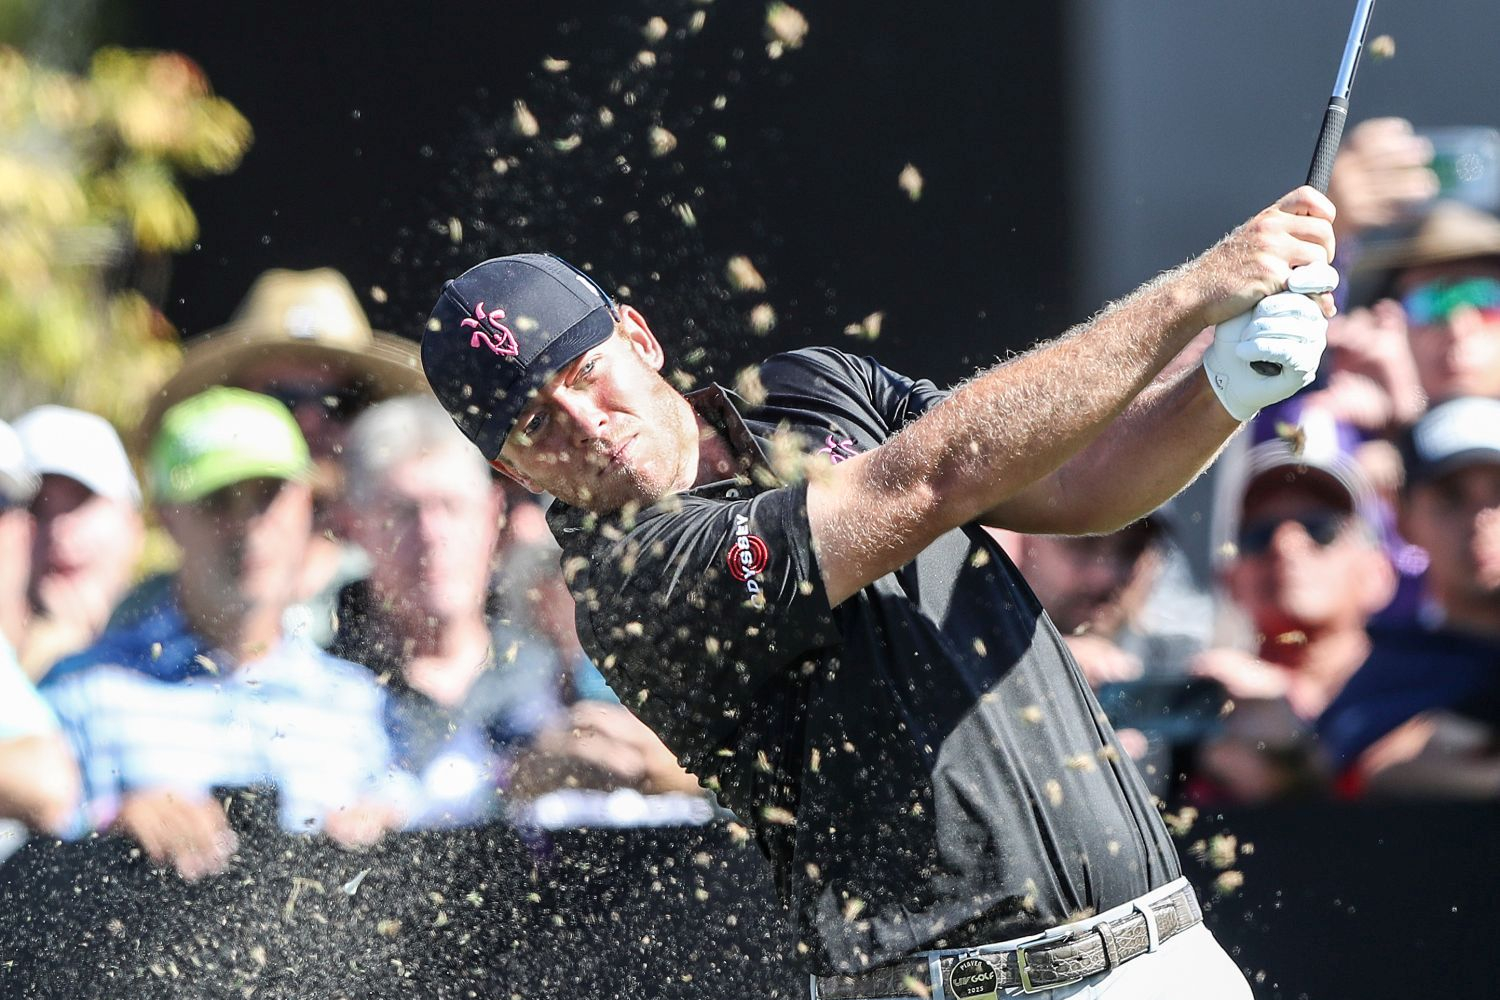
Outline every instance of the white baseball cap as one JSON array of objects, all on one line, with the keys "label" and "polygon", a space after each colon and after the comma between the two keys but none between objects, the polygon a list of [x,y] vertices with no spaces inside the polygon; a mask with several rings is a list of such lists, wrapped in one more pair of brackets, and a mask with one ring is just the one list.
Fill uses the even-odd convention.
[{"label": "white baseball cap", "polygon": [[1462,397],[1450,400],[1432,408],[1401,438],[1400,445],[1406,474],[1405,485],[1409,487],[1440,478],[1460,468],[1482,464],[1500,464],[1500,400],[1484,397]]},{"label": "white baseball cap", "polygon": [[5,503],[22,504],[29,502],[35,493],[39,482],[38,477],[28,463],[20,437],[9,424],[0,420],[0,497]]},{"label": "white baseball cap", "polygon": [[54,405],[42,405],[24,414],[14,425],[32,469],[38,476],[52,474],[73,479],[98,495],[140,506],[141,492],[120,437],[109,423],[100,416],[80,410]]}]

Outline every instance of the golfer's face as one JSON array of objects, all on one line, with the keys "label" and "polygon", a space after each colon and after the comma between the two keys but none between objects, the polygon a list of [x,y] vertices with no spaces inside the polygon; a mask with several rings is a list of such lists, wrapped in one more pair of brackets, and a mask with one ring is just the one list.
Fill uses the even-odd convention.
[{"label": "golfer's face", "polygon": [[553,377],[520,416],[501,453],[502,463],[533,489],[551,493],[571,505],[602,513],[614,512],[631,503],[646,505],[691,483],[693,421],[682,397],[658,374],[661,357],[653,338],[648,345],[624,325],[609,340],[589,351]]}]

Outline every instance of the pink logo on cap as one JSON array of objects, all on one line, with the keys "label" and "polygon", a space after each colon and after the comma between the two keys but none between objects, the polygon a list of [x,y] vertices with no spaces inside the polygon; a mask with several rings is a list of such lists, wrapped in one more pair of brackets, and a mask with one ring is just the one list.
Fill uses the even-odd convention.
[{"label": "pink logo on cap", "polygon": [[518,343],[511,329],[504,324],[505,314],[504,310],[499,308],[486,313],[483,301],[476,305],[473,317],[466,318],[461,321],[461,326],[474,330],[470,344],[471,348],[487,347],[497,356],[516,357],[519,353]]}]

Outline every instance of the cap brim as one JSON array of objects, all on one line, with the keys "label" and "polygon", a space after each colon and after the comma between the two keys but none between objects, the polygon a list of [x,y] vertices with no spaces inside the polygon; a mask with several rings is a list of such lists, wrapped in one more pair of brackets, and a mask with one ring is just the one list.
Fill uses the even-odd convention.
[{"label": "cap brim", "polygon": [[1500,466],[1500,449],[1484,447],[1465,449],[1450,455],[1437,462],[1427,463],[1410,463],[1403,489],[1435,481],[1461,469],[1481,465],[1493,465]]},{"label": "cap brim", "polygon": [[40,482],[39,477],[25,470],[8,470],[0,469],[0,495],[8,504],[27,504],[36,494]]},{"label": "cap brim", "polygon": [[1275,485],[1303,484],[1318,490],[1330,499],[1335,499],[1351,513],[1359,512],[1361,508],[1360,491],[1345,477],[1334,470],[1321,465],[1301,464],[1288,462],[1258,470],[1248,478],[1241,495],[1241,510],[1252,495]]},{"label": "cap brim", "polygon": [[214,468],[195,474],[184,468],[174,469],[182,475],[170,475],[170,481],[157,490],[157,501],[172,504],[193,503],[225,487],[254,479],[265,478],[296,482],[310,482],[314,470],[311,465],[274,464],[249,459],[216,463]]},{"label": "cap brim", "polygon": [[416,343],[384,332],[373,332],[372,341],[361,352],[311,341],[287,340],[267,343],[263,332],[247,327],[227,327],[188,344],[181,367],[152,397],[132,443],[142,452],[156,432],[163,414],[172,406],[213,386],[233,385],[249,365],[270,359],[294,359],[320,365],[353,381],[367,393],[371,401],[427,391],[427,383],[420,362]]}]

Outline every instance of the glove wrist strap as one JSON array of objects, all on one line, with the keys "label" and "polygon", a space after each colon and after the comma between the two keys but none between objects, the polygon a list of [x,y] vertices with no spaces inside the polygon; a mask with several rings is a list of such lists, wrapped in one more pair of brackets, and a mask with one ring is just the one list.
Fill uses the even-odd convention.
[{"label": "glove wrist strap", "polygon": [[1227,396],[1227,378],[1221,374],[1216,374],[1206,363],[1203,368],[1206,377],[1217,399],[1229,415],[1241,423],[1249,422],[1259,413],[1259,409],[1243,412],[1243,406],[1236,406]]}]

